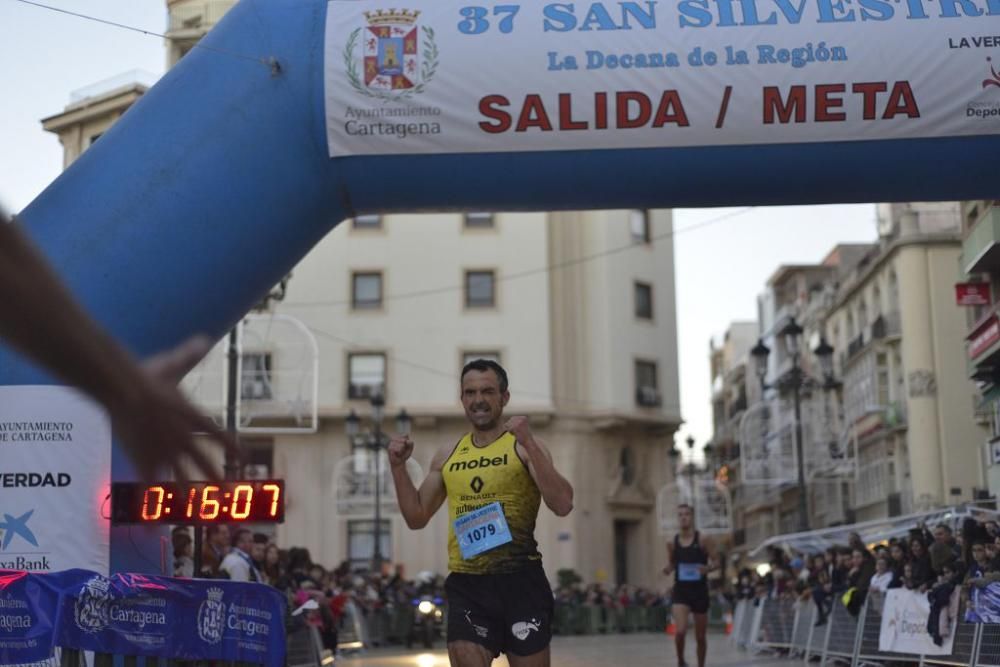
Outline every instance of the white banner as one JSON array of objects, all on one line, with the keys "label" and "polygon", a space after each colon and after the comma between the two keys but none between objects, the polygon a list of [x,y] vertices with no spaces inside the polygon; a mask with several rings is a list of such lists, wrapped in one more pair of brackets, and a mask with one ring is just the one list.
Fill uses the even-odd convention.
[{"label": "white banner", "polygon": [[73,389],[56,386],[2,386],[0,390],[0,561],[0,569],[18,569],[42,572],[81,568],[107,574],[109,569],[109,521],[101,516],[109,493],[111,461],[111,429],[105,411]]},{"label": "white banner", "polygon": [[325,92],[328,141],[330,156],[662,147],[897,139],[1000,133],[1000,37],[1000,0],[750,0],[497,4],[492,2],[331,0],[328,6],[325,51]]},{"label": "white banner", "polygon": [[946,635],[942,635],[943,639],[942,645],[938,646],[931,638],[927,630],[928,618],[930,614],[930,605],[927,595],[904,589],[890,589],[885,596],[879,640],[879,650],[893,652],[923,655],[951,655],[956,619],[952,618]]}]

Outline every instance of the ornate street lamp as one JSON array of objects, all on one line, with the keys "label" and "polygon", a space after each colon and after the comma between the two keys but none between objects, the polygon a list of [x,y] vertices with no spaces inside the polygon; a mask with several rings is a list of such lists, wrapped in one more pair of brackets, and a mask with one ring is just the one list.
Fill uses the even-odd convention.
[{"label": "ornate street lamp", "polygon": [[[365,448],[373,453],[375,486],[374,519],[374,543],[372,559],[372,569],[376,574],[381,572],[383,558],[381,546],[381,453],[384,445],[383,441],[382,424],[384,416],[385,399],[381,392],[376,392],[370,397],[371,415],[371,430],[361,433],[361,420],[353,408],[345,419],[345,432],[352,443],[363,439]],[[411,425],[411,420],[405,409],[401,409],[396,418],[397,429],[401,433],[409,433]]]}]

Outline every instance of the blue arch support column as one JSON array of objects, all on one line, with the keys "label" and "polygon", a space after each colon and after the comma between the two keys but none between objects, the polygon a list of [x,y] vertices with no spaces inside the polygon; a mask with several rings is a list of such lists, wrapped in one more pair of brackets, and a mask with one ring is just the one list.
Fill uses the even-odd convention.
[{"label": "blue arch support column", "polygon": [[[24,225],[91,313],[140,356],[163,349],[198,331],[220,336],[342,219],[359,213],[446,210],[538,210],[887,201],[1000,197],[993,164],[1000,151],[1000,136],[872,142],[548,152],[328,158],[324,111],[324,39],[327,4],[326,0],[241,0],[207,37],[158,83],[122,119],[19,215]],[[137,530],[112,532],[112,570],[144,572],[158,561],[158,536]],[[5,350],[0,350],[0,385],[52,383],[48,377]],[[134,470],[116,446],[112,471],[113,480],[134,479]]]}]

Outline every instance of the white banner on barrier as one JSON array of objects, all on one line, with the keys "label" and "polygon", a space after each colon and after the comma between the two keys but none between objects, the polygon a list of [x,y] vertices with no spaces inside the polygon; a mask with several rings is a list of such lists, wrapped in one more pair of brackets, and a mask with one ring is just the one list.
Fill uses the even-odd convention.
[{"label": "white banner on barrier", "polygon": [[946,636],[942,636],[942,645],[935,644],[927,630],[930,607],[927,595],[904,589],[889,589],[885,597],[879,640],[879,650],[883,652],[894,652],[921,655],[951,655],[956,619],[951,619]]},{"label": "white banner on barrier", "polygon": [[111,461],[111,428],[105,412],[96,404],[71,388],[56,386],[3,386],[0,392],[0,569],[20,569],[41,572],[80,568],[107,574],[109,569],[109,522],[101,514],[109,492]]},{"label": "white banner on barrier", "polygon": [[328,143],[330,156],[662,147],[892,139],[1000,133],[1000,40],[997,36],[1000,0],[842,0],[640,1],[577,3],[514,3],[434,1],[330,0],[326,24],[325,88]]}]

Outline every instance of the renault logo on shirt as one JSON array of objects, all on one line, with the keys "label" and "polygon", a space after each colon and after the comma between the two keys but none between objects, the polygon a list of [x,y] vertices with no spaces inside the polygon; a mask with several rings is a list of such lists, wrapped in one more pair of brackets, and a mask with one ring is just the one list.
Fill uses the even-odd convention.
[{"label": "renault logo on shirt", "polygon": [[478,475],[472,479],[470,486],[475,493],[480,493],[484,486],[483,480]]},{"label": "renault logo on shirt", "polygon": [[478,460],[474,459],[469,461],[457,461],[450,464],[449,471],[452,472],[495,466],[508,465],[508,454],[491,458],[481,456]]}]

